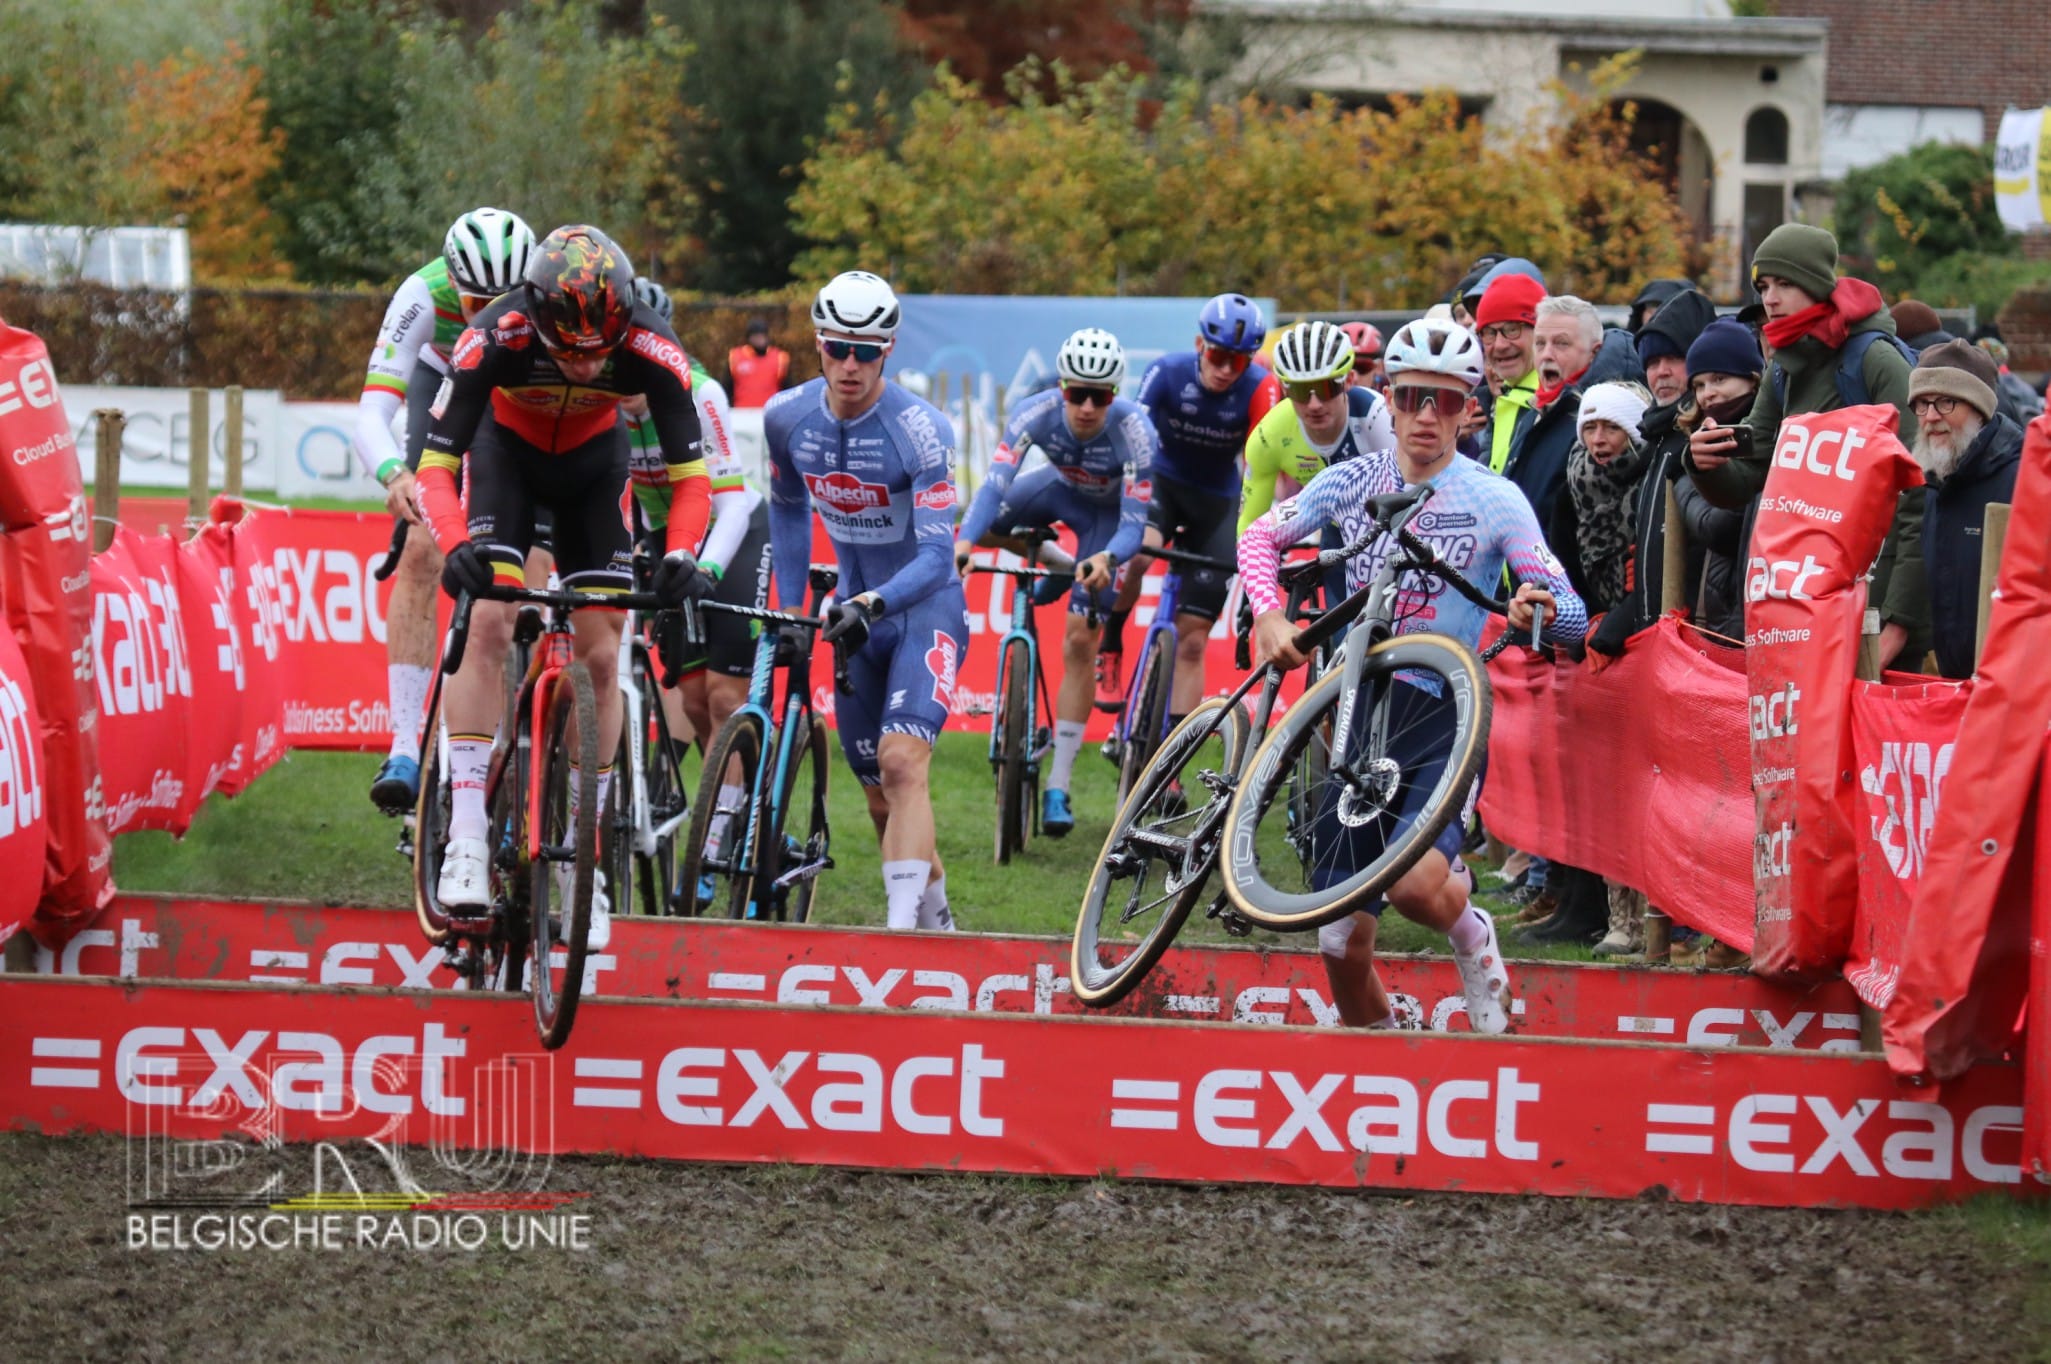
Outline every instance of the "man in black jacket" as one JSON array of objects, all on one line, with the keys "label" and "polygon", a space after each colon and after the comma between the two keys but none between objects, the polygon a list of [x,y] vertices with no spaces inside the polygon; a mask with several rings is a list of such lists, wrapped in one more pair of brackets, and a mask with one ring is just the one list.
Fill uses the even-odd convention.
[{"label": "man in black jacket", "polygon": [[1517,414],[1506,462],[1501,472],[1524,491],[1542,526],[1550,526],[1564,482],[1568,454],[1576,440],[1576,423],[1582,391],[1599,383],[1618,381],[1642,382],[1644,373],[1629,333],[1619,328],[1605,331],[1592,305],[1574,296],[1554,296],[1536,303],[1534,328],[1538,386],[1532,405]]},{"label": "man in black jacket", "polygon": [[1923,560],[1930,595],[1932,638],[1941,674],[1948,678],[1968,678],[1974,671],[1981,581],[1981,550],[1987,506],[2012,501],[2024,436],[2023,429],[1998,410],[1998,367],[1980,348],[1956,339],[1924,351],[1910,377],[1909,406],[1917,421],[1912,449],[1927,478],[1923,511]]}]

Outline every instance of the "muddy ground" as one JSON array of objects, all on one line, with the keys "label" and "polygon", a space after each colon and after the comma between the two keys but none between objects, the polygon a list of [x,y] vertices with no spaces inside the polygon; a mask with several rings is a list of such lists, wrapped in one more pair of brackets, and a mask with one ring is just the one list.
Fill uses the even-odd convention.
[{"label": "muddy ground", "polygon": [[126,1246],[123,1142],[0,1136],[0,1359],[592,1358],[1125,1359],[2014,1359],[2043,1351],[2042,1266],[2000,1252],[1958,1214],[1901,1216],[1462,1196],[1387,1197],[1269,1189],[1215,1189],[560,1160],[548,1187],[586,1191],[591,1243],[585,1251],[144,1251]]}]

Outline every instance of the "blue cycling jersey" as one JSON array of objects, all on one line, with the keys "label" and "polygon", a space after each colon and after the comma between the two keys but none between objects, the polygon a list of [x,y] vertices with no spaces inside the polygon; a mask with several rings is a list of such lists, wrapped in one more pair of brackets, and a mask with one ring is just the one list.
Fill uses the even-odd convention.
[{"label": "blue cycling jersey", "polygon": [[1240,488],[1239,458],[1250,432],[1250,404],[1269,371],[1255,362],[1223,393],[1214,393],[1202,385],[1195,351],[1164,355],[1149,367],[1141,382],[1138,401],[1148,412],[1159,440],[1155,474],[1237,501]]},{"label": "blue cycling jersey", "polygon": [[[1145,410],[1132,400],[1114,399],[1103,431],[1085,443],[1070,430],[1061,393],[1051,390],[1026,399],[1012,415],[985,482],[978,491],[959,537],[974,542],[990,531],[1029,446],[1041,450],[1065,487],[1086,503],[1118,508],[1118,531],[1106,547],[1117,562],[1125,562],[1138,550],[1145,525],[1156,446],[1155,433]],[[994,527],[1007,532],[1014,527]]]},{"label": "blue cycling jersey", "polygon": [[[1506,563],[1516,578],[1543,586],[1554,596],[1557,614],[1547,629],[1552,636],[1576,641],[1585,635],[1588,616],[1563,567],[1546,544],[1528,500],[1515,484],[1472,460],[1456,455],[1429,481],[1434,493],[1406,527],[1487,596],[1499,594]],[[1330,466],[1314,477],[1299,495],[1255,521],[1240,542],[1241,580],[1257,613],[1282,608],[1275,569],[1281,548],[1317,537],[1328,526],[1336,527],[1342,543],[1350,543],[1369,529],[1368,499],[1407,487],[1396,455],[1386,450]],[[1488,614],[1435,576],[1415,573],[1400,584],[1395,610],[1398,633],[1434,631],[1477,646]],[[1347,590],[1356,591],[1374,579],[1397,546],[1393,537],[1383,536],[1347,563]]]},{"label": "blue cycling jersey", "polygon": [[770,523],[776,578],[782,603],[790,610],[803,602],[811,547],[810,509],[816,506],[836,553],[841,576],[838,594],[843,600],[866,591],[881,596],[887,614],[900,614],[959,579],[953,561],[955,486],[953,479],[954,435],[948,417],[898,384],[886,384],[879,399],[861,416],[843,423],[828,410],[823,377],[778,394],[765,408],[764,427],[770,462]]}]

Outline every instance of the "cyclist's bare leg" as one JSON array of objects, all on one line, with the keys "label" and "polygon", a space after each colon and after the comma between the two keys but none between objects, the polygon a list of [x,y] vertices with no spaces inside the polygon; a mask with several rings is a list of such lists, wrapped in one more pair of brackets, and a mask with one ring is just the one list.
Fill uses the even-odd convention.
[{"label": "cyclist's bare leg", "polygon": [[596,694],[598,729],[598,753],[610,756],[617,751],[622,721],[622,707],[618,689],[618,658],[625,621],[624,612],[589,607],[572,614],[573,658],[587,667]]},{"label": "cyclist's bare leg", "polygon": [[1407,918],[1420,925],[1442,933],[1450,933],[1470,902],[1466,878],[1452,874],[1449,860],[1436,848],[1428,850],[1391,888],[1388,894],[1389,903]]},{"label": "cyclist's bare leg", "polygon": [[489,827],[484,788],[491,747],[504,704],[503,671],[517,610],[510,602],[476,601],[473,605],[466,649],[461,667],[446,683],[444,706],[448,734],[451,807],[448,841],[438,895],[445,905],[466,905],[480,910],[488,901],[485,865]]},{"label": "cyclist's bare leg", "polygon": [[942,926],[928,921],[932,912],[922,914],[922,901],[929,905],[936,895],[944,910],[944,868],[938,856],[936,831],[929,786],[932,746],[911,734],[884,734],[877,748],[882,783],[864,788],[872,820],[877,828],[892,927]]},{"label": "cyclist's bare leg", "polygon": [[1484,909],[1470,905],[1471,878],[1464,872],[1455,872],[1445,854],[1432,848],[1389,890],[1389,903],[1410,920],[1447,934],[1460,972],[1470,1026],[1477,1032],[1500,1033],[1509,1026],[1508,995],[1511,983],[1496,941],[1493,921]]},{"label": "cyclist's bare leg", "polygon": [[[1374,953],[1379,921],[1362,911],[1319,931],[1320,950],[1335,1004],[1343,1024],[1350,1027],[1391,1026],[1392,1012],[1385,989],[1374,968]],[[1342,954],[1330,951],[1345,934]]]},{"label": "cyclist's bare leg", "polygon": [[1100,633],[1089,624],[1087,615],[1071,611],[1066,618],[1062,648],[1063,672],[1056,696],[1055,710],[1057,721],[1084,723],[1091,713],[1094,692],[1093,661]]},{"label": "cyclist's bare leg", "polygon": [[423,525],[408,530],[387,609],[388,702],[394,739],[389,750],[391,757],[419,759],[419,733],[437,651],[437,591],[442,559],[430,533]]},{"label": "cyclist's bare leg", "polygon": [[[730,717],[747,699],[750,679],[712,672],[708,669],[700,669],[681,679],[674,693],[691,732],[703,736],[704,743],[709,744]],[[739,757],[729,760],[720,795],[720,809],[736,806],[743,798],[741,784],[745,776]],[[715,826],[714,835],[723,836],[724,826]],[[709,846],[723,840],[715,837]]]},{"label": "cyclist's bare leg", "polygon": [[1185,716],[1201,701],[1205,684],[1205,666],[1209,637],[1213,622],[1199,615],[1183,612],[1176,616],[1176,668],[1170,704],[1172,716]]},{"label": "cyclist's bare leg", "polygon": [[707,670],[701,668],[680,678],[674,692],[682,712],[693,732],[705,736],[708,743],[718,728],[710,719]]},{"label": "cyclist's bare leg", "polygon": [[496,733],[505,701],[503,670],[517,612],[514,603],[476,599],[473,604],[467,641],[461,667],[445,684],[446,722],[451,735],[479,735],[488,739]]},{"label": "cyclist's bare leg", "polygon": [[551,550],[536,548],[529,551],[525,563],[526,586],[536,590],[545,590],[554,569],[555,563]]}]

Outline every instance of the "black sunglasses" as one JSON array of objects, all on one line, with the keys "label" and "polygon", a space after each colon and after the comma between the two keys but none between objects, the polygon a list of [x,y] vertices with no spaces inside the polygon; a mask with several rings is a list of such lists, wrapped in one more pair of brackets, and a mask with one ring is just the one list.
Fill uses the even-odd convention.
[{"label": "black sunglasses", "polygon": [[1116,394],[1112,390],[1075,386],[1069,386],[1062,389],[1064,398],[1068,403],[1078,406],[1107,407],[1115,400]]},{"label": "black sunglasses", "polygon": [[844,361],[852,356],[858,363],[872,363],[882,358],[886,349],[882,344],[863,342],[849,342],[822,338],[820,344],[825,355],[831,360]]}]

